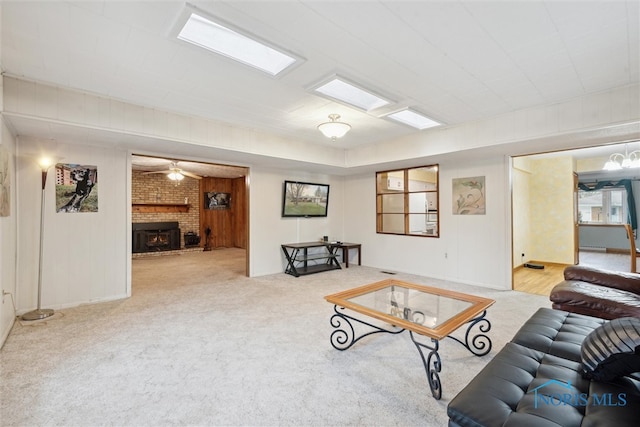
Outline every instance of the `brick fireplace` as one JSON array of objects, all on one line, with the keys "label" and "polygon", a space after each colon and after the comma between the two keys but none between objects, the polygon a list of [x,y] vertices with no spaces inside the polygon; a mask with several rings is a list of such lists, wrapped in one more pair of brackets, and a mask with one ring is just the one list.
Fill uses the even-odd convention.
[{"label": "brick fireplace", "polygon": [[[133,245],[132,249],[133,253],[158,252],[163,252],[167,250],[166,235],[157,235],[157,242],[151,242],[152,251],[136,251],[136,238],[135,231],[139,224],[147,224],[158,223],[162,224],[175,223],[177,232],[172,232],[171,250],[181,249],[187,247],[194,247],[193,243],[195,239],[190,234],[187,236],[188,242],[184,242],[184,235],[191,232],[199,236],[200,224],[200,185],[198,180],[186,177],[177,185],[164,174],[144,174],[139,171],[132,171],[132,204],[161,204],[174,205],[183,204],[185,209],[166,211],[159,209],[155,211],[151,210],[139,211],[135,209],[132,212]],[[150,229],[158,229],[157,224]],[[141,231],[151,231],[149,230],[137,230]]]}]

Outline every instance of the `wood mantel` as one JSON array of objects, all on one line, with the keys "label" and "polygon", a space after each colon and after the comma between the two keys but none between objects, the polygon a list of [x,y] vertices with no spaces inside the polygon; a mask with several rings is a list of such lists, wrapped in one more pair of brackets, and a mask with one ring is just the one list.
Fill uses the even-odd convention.
[{"label": "wood mantel", "polygon": [[190,205],[182,203],[132,203],[132,212],[143,213],[167,213],[184,212],[188,212]]}]

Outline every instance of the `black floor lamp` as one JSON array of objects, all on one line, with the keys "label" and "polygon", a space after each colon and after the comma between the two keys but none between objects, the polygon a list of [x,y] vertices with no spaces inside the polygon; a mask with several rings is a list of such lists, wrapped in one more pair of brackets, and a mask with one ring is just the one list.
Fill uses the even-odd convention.
[{"label": "black floor lamp", "polygon": [[38,283],[37,305],[37,309],[26,313],[21,316],[21,319],[27,321],[31,321],[43,319],[51,316],[54,314],[54,310],[50,309],[41,309],[42,276],[43,246],[44,226],[44,213],[45,189],[48,171],[53,164],[52,160],[48,158],[41,158],[38,162],[42,172],[42,186],[40,212],[40,224],[39,247]]}]

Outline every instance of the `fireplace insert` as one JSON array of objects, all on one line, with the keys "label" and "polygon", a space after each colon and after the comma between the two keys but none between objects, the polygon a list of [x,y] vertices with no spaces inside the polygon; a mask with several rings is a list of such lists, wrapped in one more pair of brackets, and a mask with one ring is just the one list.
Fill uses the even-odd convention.
[{"label": "fireplace insert", "polygon": [[132,224],[132,253],[139,253],[163,251],[180,249],[180,231],[178,222],[151,222],[149,223],[136,223]]}]

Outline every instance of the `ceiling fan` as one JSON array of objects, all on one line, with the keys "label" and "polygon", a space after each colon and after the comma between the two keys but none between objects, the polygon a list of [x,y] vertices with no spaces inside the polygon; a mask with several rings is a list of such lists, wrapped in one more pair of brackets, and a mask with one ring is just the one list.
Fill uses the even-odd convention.
[{"label": "ceiling fan", "polygon": [[177,166],[177,162],[171,162],[170,166],[168,170],[160,171],[155,171],[145,172],[142,174],[155,174],[160,173],[167,174],[168,178],[174,181],[180,181],[186,176],[199,180],[203,178],[193,173],[191,173],[183,170]]}]

